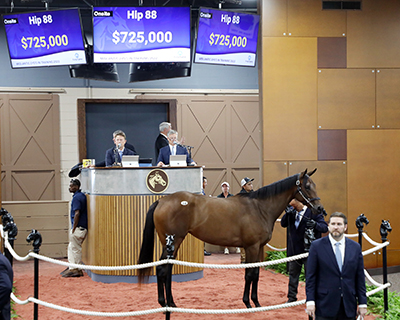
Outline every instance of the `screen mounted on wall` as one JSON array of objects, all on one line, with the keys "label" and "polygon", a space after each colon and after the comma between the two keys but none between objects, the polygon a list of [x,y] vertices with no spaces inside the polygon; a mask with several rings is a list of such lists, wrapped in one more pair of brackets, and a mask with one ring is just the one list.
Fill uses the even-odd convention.
[{"label": "screen mounted on wall", "polygon": [[61,10],[26,13],[7,14],[3,16],[3,22],[5,29],[12,68],[38,67],[42,67],[64,65],[85,64],[86,60],[84,44],[80,17],[78,9],[69,9],[65,10]]},{"label": "screen mounted on wall", "polygon": [[186,7],[95,7],[93,10],[93,30],[94,62],[99,63],[111,62],[117,63],[164,62],[190,62],[190,8]]},{"label": "screen mounted on wall", "polygon": [[239,66],[249,66],[254,67],[256,62],[257,45],[259,25],[259,15],[218,10],[216,9],[200,8],[199,13],[199,17],[195,56],[194,63],[217,64]]}]

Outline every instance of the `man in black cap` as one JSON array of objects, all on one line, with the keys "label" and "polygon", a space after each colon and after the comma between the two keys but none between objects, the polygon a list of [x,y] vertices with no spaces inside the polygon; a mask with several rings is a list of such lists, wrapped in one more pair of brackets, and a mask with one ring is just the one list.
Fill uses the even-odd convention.
[{"label": "man in black cap", "polygon": [[241,186],[242,188],[240,192],[238,193],[249,193],[253,191],[253,185],[252,180],[253,182],[254,178],[252,179],[246,177],[241,180]]}]

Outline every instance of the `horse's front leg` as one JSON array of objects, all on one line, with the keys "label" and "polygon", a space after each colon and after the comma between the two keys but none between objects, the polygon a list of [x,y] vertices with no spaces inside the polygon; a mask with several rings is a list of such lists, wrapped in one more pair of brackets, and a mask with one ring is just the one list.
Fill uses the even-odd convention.
[{"label": "horse's front leg", "polygon": [[243,297],[243,301],[247,308],[251,308],[250,299],[249,299],[251,283],[251,274],[252,268],[246,268],[245,271],[245,284]]},{"label": "horse's front leg", "polygon": [[261,307],[261,306],[258,300],[258,290],[259,272],[260,271],[259,267],[255,267],[257,268],[252,268],[252,285],[251,300],[252,300],[256,307]]}]

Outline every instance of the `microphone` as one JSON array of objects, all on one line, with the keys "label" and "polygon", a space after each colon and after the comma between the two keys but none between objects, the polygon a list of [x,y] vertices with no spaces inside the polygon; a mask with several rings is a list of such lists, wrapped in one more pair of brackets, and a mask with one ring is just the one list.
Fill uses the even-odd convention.
[{"label": "microphone", "polygon": [[178,146],[185,147],[184,145],[179,144],[179,142],[175,141],[173,143]]},{"label": "microphone", "polygon": [[183,145],[180,144],[176,141],[174,141],[174,143],[175,145],[190,149],[195,148],[193,146]]}]

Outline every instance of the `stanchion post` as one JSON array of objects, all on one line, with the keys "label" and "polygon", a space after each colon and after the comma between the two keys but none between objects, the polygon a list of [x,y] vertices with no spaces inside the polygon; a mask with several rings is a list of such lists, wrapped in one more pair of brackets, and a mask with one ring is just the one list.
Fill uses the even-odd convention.
[{"label": "stanchion post", "polygon": [[[8,232],[8,240],[10,244],[11,248],[14,248],[14,240],[15,240],[18,233],[18,229],[14,221],[12,216],[6,209],[2,208],[0,210],[0,215],[2,220],[3,230],[4,232]],[[9,260],[9,261],[12,267],[13,264],[13,257],[10,252],[5,245],[5,242],[3,242],[3,248],[5,257]]]},{"label": "stanchion post", "polygon": [[357,228],[358,228],[358,241],[362,249],[362,235],[364,226],[364,222],[367,226],[369,224],[369,220],[367,219],[363,213],[359,216],[358,216],[355,223]]},{"label": "stanchion post", "polygon": [[[380,233],[382,241],[382,243],[386,242],[387,240],[388,233],[392,231],[391,224],[390,226],[389,220],[382,220],[382,222],[380,228]],[[388,281],[387,276],[387,251],[386,246],[382,248],[382,254],[383,274],[383,282],[385,285]],[[384,310],[385,314],[387,313],[388,309],[388,288],[385,288],[383,293],[384,295]]]},{"label": "stanchion post", "polygon": [[[166,292],[167,306],[171,308],[172,294],[172,272],[173,264],[168,264],[167,267],[166,283],[165,288]],[[174,250],[174,235],[166,235],[166,241],[167,259],[172,259],[175,257],[173,256]],[[166,320],[170,320],[170,313],[168,310],[166,313]]]},{"label": "stanchion post", "polygon": [[[33,249],[34,253],[39,254],[40,248],[42,242],[42,238],[40,233],[36,230],[32,229],[31,233],[28,236],[26,240],[29,244],[32,240]],[[35,258],[34,259],[34,298],[39,299],[39,259]],[[34,303],[34,320],[38,320],[38,304]]]}]

